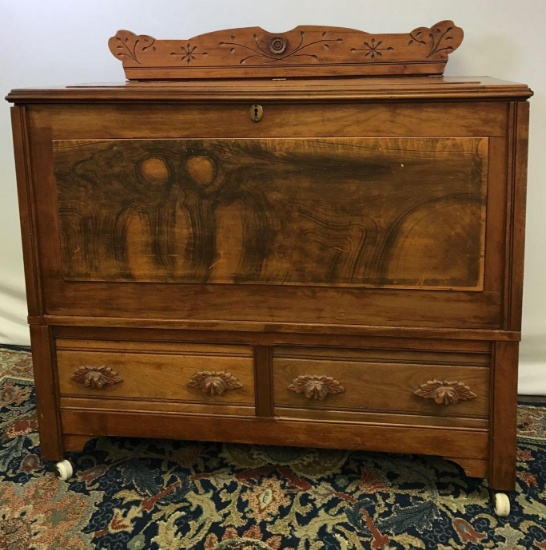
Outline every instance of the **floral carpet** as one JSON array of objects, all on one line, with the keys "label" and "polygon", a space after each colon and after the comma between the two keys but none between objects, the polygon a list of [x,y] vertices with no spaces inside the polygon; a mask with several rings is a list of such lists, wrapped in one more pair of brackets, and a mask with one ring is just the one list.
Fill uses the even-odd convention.
[{"label": "floral carpet", "polygon": [[50,467],[40,461],[30,353],[0,349],[0,548],[11,550],[93,549],[148,550],[158,549],[251,550],[455,549],[546,549],[546,407],[540,404],[520,405],[517,490],[512,497],[512,514],[507,518],[498,518],[493,513],[488,489],[484,481],[465,477],[459,467],[442,459],[358,452],[113,438],[91,440],[82,453],[71,454],[76,474],[67,483],[57,479]]}]

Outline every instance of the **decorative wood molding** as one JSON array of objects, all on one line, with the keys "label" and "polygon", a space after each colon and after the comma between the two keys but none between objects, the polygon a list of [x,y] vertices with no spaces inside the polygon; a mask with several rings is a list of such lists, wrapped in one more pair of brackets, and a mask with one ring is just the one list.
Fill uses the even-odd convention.
[{"label": "decorative wood molding", "polygon": [[311,375],[301,375],[293,380],[293,383],[288,386],[288,389],[299,394],[303,393],[307,399],[323,400],[328,394],[337,394],[345,392],[345,389],[340,382],[331,377]]},{"label": "decorative wood molding", "polygon": [[425,75],[442,74],[449,55],[461,44],[464,32],[451,21],[446,20],[429,27],[419,27],[406,34],[375,34],[341,27],[299,26],[285,33],[274,34],[257,27],[230,29],[213,32],[182,40],[159,40],[147,35],[138,35],[126,30],[120,30],[109,41],[109,48],[113,55],[122,61],[126,77],[130,80],[146,80],[220,78],[254,78],[395,75]]},{"label": "decorative wood molding", "polygon": [[101,389],[105,387],[117,384],[123,381],[116,371],[110,367],[104,366],[97,367],[93,366],[81,366],[76,370],[71,379],[76,382],[83,385],[88,388],[97,389]]},{"label": "decorative wood molding", "polygon": [[226,371],[201,371],[201,372],[194,374],[188,382],[188,386],[196,389],[208,395],[222,395],[225,391],[239,389],[243,388],[243,385],[237,377]]},{"label": "decorative wood molding", "polygon": [[414,392],[417,396],[427,399],[433,399],[437,405],[447,405],[456,404],[460,401],[472,400],[478,396],[470,390],[469,386],[462,382],[454,381],[442,381],[434,379],[422,384],[419,389]]}]

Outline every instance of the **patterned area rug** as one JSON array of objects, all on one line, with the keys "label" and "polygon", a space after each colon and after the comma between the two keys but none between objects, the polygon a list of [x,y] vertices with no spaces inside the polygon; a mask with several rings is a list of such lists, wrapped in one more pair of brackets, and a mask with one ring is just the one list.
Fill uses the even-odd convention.
[{"label": "patterned area rug", "polygon": [[519,454],[517,491],[512,498],[512,512],[509,518],[497,518],[493,513],[488,489],[483,481],[465,477],[459,467],[441,459],[341,451],[113,438],[100,438],[89,443],[83,452],[71,455],[77,471],[72,479],[63,483],[40,461],[30,353],[0,349],[0,548],[12,550],[97,549],[144,550],[161,549],[252,550],[455,549],[546,549],[546,408],[542,405],[521,405],[519,409]]}]

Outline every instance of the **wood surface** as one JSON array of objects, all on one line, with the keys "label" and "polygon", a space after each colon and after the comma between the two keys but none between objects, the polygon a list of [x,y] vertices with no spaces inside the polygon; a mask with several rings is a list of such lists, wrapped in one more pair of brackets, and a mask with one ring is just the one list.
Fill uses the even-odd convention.
[{"label": "wood surface", "polygon": [[493,364],[490,382],[490,404],[491,418],[488,485],[491,489],[501,491],[514,491],[516,483],[516,466],[517,408],[518,358],[519,346],[518,342],[504,343],[496,342],[493,349]]},{"label": "wood surface", "polygon": [[18,185],[17,186],[18,195],[19,215],[22,239],[27,308],[29,315],[42,315],[44,311],[43,304],[43,295],[40,264],[36,239],[37,238],[35,204],[33,200],[32,178],[30,163],[30,150],[28,120],[28,108],[16,106],[10,109],[14,145],[15,165]]},{"label": "wood surface", "polygon": [[366,426],[370,424],[378,424],[385,423],[393,425],[408,426],[447,427],[488,431],[490,424],[487,418],[456,416],[442,416],[426,414],[418,414],[410,412],[392,412],[385,411],[377,412],[362,410],[315,408],[311,409],[303,402],[300,408],[292,406],[286,407],[276,406],[275,411],[276,418],[295,419],[306,419],[316,421],[343,422],[363,424],[362,428],[362,437],[365,437]]},{"label": "wood surface", "polygon": [[[179,401],[214,405],[229,404],[254,405],[254,374],[252,348],[240,346],[226,346],[191,344],[178,345],[173,347],[157,346],[139,346],[129,342],[112,351],[95,350],[102,348],[99,341],[94,351],[78,350],[78,342],[74,341],[69,348],[63,347],[57,353],[60,396],[81,396],[92,397],[103,401],[112,398]],[[236,377],[243,384],[241,388],[218,395],[204,393],[189,385],[190,379],[202,371],[225,371]],[[79,384],[73,380],[74,373],[81,366],[105,366],[115,370],[123,382],[98,389]]]},{"label": "wood surface", "polygon": [[[174,416],[170,421],[175,422],[175,415],[195,414],[204,415],[213,418],[217,415],[232,417],[255,417],[255,409],[254,405],[214,403],[200,403],[185,401],[178,401],[159,399],[133,399],[112,397],[105,399],[84,396],[76,397],[60,396],[59,405],[62,410],[79,410],[124,411],[129,413],[144,414],[148,412],[168,413]],[[471,423],[461,423],[462,427],[484,427]],[[164,436],[169,439],[169,433]]]},{"label": "wood surface", "polygon": [[[15,89],[10,92],[6,99],[19,105],[60,104],[73,106],[84,104],[97,106],[114,103],[121,104],[147,104],[151,108],[159,102],[166,105],[189,101],[197,105],[205,103],[212,108],[216,102],[229,103],[247,101],[246,115],[250,105],[258,100],[293,102],[299,104],[314,102],[326,102],[331,105],[353,101],[378,101],[387,105],[393,102],[411,100],[448,100],[482,101],[491,99],[526,100],[534,94],[527,85],[488,77],[390,77],[386,78],[298,79],[263,80],[257,79],[246,80],[243,87],[238,80],[215,80],[213,87],[209,81],[161,82],[128,82],[76,85],[52,88]],[[455,117],[452,122],[457,123]]]},{"label": "wood surface", "polygon": [[256,415],[260,417],[270,417],[274,415],[273,394],[273,375],[272,352],[271,346],[258,345],[254,347],[255,388],[256,402]]},{"label": "wood surface", "polygon": [[[271,331],[266,333],[244,332],[231,332],[220,330],[212,330],[212,325],[205,330],[194,330],[146,328],[120,328],[114,325],[75,326],[73,318],[72,323],[63,324],[56,321],[52,322],[51,330],[56,340],[56,349],[71,348],[74,340],[78,340],[78,349],[95,349],[100,350],[123,349],[120,342],[137,343],[139,349],[146,350],[149,343],[176,346],[180,343],[210,343],[212,333],[216,344],[242,345],[251,344],[254,348],[284,345],[282,350],[283,356],[288,356],[292,347],[305,346],[321,347],[321,353],[327,358],[329,353],[336,353],[337,348],[343,348],[346,354],[352,354],[351,348],[357,348],[360,358],[368,352],[373,359],[379,354],[399,361],[406,357],[430,363],[441,364],[445,361],[452,363],[489,366],[492,344],[489,340],[491,336],[466,340],[462,339],[461,332],[472,335],[474,331],[450,331],[451,339],[442,338],[434,332],[425,337],[418,338],[403,334],[396,336],[393,331],[386,335],[371,331],[368,335],[352,335],[345,332],[314,334],[298,333],[294,331],[286,333]],[[86,340],[90,341],[84,346]]]},{"label": "wood surface", "polygon": [[249,338],[254,342],[264,343],[279,342],[283,343],[292,342],[294,338],[302,342],[316,342],[313,338],[320,338],[319,344],[349,342],[351,346],[371,336],[375,339],[393,337],[397,339],[429,339],[429,346],[435,347],[435,340],[451,339],[459,345],[464,346],[469,340],[479,344],[482,340],[499,341],[519,341],[522,333],[515,331],[450,328],[430,328],[395,325],[390,326],[311,323],[284,323],[237,321],[163,319],[144,317],[113,317],[76,315],[44,315],[43,317],[31,319],[32,324],[47,324],[55,327],[83,329],[85,331],[102,328],[119,330],[124,329],[132,330],[147,327],[154,330],[167,330],[167,334],[173,334],[173,330],[184,332],[189,331],[199,339],[204,331],[214,331],[214,336],[229,334],[238,342],[243,334],[245,339]]},{"label": "wood surface", "polygon": [[[460,416],[487,417],[489,404],[488,397],[489,371],[483,368],[430,365],[401,364],[347,361],[340,357],[336,360],[273,358],[274,373],[275,406],[287,407],[287,406],[341,410],[341,409],[426,414],[433,416]],[[478,398],[449,406],[437,405],[434,401],[422,399],[413,393],[423,384],[436,378],[461,381],[468,385]],[[303,375],[334,377],[346,390],[342,393],[327,396],[322,400],[306,399],[305,395],[290,391],[289,387],[297,377]]]},{"label": "wood surface", "polygon": [[470,477],[486,478],[489,472],[487,460],[471,459],[455,457],[448,457],[448,460],[454,462],[463,468],[466,475]]},{"label": "wood surface", "polygon": [[507,329],[521,331],[523,290],[523,276],[525,241],[525,225],[527,178],[527,165],[529,126],[529,104],[511,102],[509,111],[512,122],[509,138],[508,186],[507,217],[510,221],[507,225],[506,243],[507,255],[506,269],[505,298],[507,309],[505,316]]},{"label": "wood surface", "polygon": [[[350,135],[363,129],[372,133],[391,132],[401,136],[427,134],[449,136],[456,132],[469,137],[483,131],[501,136],[506,126],[506,109],[500,104],[479,102],[475,104],[420,105],[418,109],[410,105],[328,106],[327,116],[324,106],[309,104],[303,109],[288,105],[278,106],[270,117],[257,124],[249,120],[247,108],[226,107],[225,112],[230,114],[225,124],[218,125],[213,117],[207,118],[207,110],[192,106],[188,108],[162,106],[163,111],[152,108],[154,123],[147,108],[96,108],[75,106],[63,111],[57,106],[35,108],[30,113],[33,136],[33,170],[47,175],[35,190],[40,223],[39,231],[47,299],[47,314],[89,316],[90,312],[101,311],[103,316],[119,318],[120,312],[128,318],[125,323],[159,322],[168,323],[168,319],[187,319],[186,327],[205,328],[211,318],[229,329],[267,331],[271,322],[273,330],[297,330],[295,325],[325,333],[332,326],[369,325],[368,319],[374,319],[374,326],[400,327],[399,319],[407,319],[408,327],[498,329],[501,321],[502,277],[491,278],[503,268],[495,253],[487,254],[490,244],[503,241],[505,209],[496,198],[502,190],[502,179],[489,178],[486,211],[493,221],[486,232],[484,272],[494,286],[474,295],[465,292],[436,294],[407,292],[403,295],[383,288],[380,293],[367,292],[364,300],[341,289],[322,287],[314,295],[285,285],[276,295],[280,307],[264,308],[269,290],[241,285],[237,288],[187,282],[175,293],[158,283],[150,283],[149,291],[143,294],[139,284],[127,282],[114,288],[109,284],[80,282],[68,284],[59,275],[63,268],[58,250],[59,219],[55,214],[57,207],[51,140],[83,135],[96,137],[108,133],[118,138],[138,135],[139,129],[169,137],[181,132],[206,131],[198,123],[201,116],[210,132],[224,137],[231,132],[254,132],[265,137],[301,133],[309,135],[314,125],[326,138],[336,131]],[[503,163],[505,151],[497,150],[487,163],[493,167]],[[249,123],[249,128],[241,128],[237,120]],[[150,312],[155,312],[156,321],[151,320]],[[497,208],[491,213],[490,202]]]},{"label": "wood surface", "polygon": [[254,418],[217,416],[212,419],[205,415],[177,415],[148,412],[137,414],[118,410],[92,411],[84,409],[61,410],[64,433],[96,437],[102,435],[134,437],[155,437],[164,438],[166,434],[175,439],[189,439],[203,441],[225,441],[271,445],[288,445],[389,452],[403,452],[484,460],[488,455],[488,436],[485,430],[466,428],[410,426],[385,423],[360,424],[345,422],[302,420],[283,418]]},{"label": "wood surface", "polygon": [[[487,78],[393,78],[261,80],[170,83],[144,83],[13,91],[7,98],[17,105],[12,112],[42,452],[44,459],[58,460],[93,436],[161,437],[423,453],[451,458],[472,475],[487,476],[493,490],[514,488],[517,343],[520,337],[524,212],[529,87]],[[285,223],[278,234],[294,238],[312,226],[293,224],[294,213],[305,204],[326,215],[327,224],[318,224],[320,241],[332,249],[340,243],[334,218],[344,220],[343,236],[352,244],[351,224],[367,215],[366,203],[380,196],[373,209],[387,227],[400,227],[411,246],[406,256],[393,243],[385,248],[407,261],[383,271],[373,255],[354,271],[350,261],[333,261],[323,249],[295,244],[286,272],[271,270],[271,259],[283,266],[278,245],[263,229]],[[478,397],[445,408],[412,393],[430,379],[464,381]],[[201,371],[232,370],[245,387],[212,398],[188,387],[183,380]],[[453,210],[426,208],[428,233],[397,221],[428,200],[452,191],[475,195],[474,209],[461,201]],[[286,388],[302,373],[333,376],[347,391],[312,402]],[[109,363],[124,380],[99,392],[70,381],[74,368]],[[422,251],[431,233],[443,236],[434,246],[444,283],[425,274],[432,258]],[[226,168],[245,173],[227,195],[215,176]],[[98,265],[83,259],[80,243],[99,243]],[[255,124],[248,113],[253,103],[263,107],[263,119]],[[98,193],[93,171],[112,174]],[[196,243],[207,242],[205,260],[196,261]],[[147,156],[150,144],[159,144],[160,157]],[[157,222],[165,209],[175,223]],[[108,227],[128,237],[110,240]],[[194,229],[180,204],[199,221]],[[220,249],[226,264],[213,264]],[[177,254],[172,268],[168,242]],[[163,227],[156,239],[148,229]],[[252,199],[235,198],[244,189]]]},{"label": "wood surface", "polygon": [[[504,142],[508,117],[506,104],[492,101],[486,102],[480,100],[408,103],[403,101],[379,102],[366,102],[355,99],[350,101],[321,103],[310,97],[308,103],[263,101],[264,117],[258,125],[250,119],[249,108],[256,98],[246,100],[240,97],[241,91],[231,90],[231,101],[225,102],[188,103],[139,105],[121,104],[114,107],[110,105],[33,105],[27,109],[33,137],[33,157],[40,153],[44,158],[51,158],[51,140],[133,139],[230,138],[295,138],[414,137],[501,137]],[[47,147],[48,157],[40,150]],[[39,142],[42,135],[45,143]]]},{"label": "wood surface", "polygon": [[148,281],[290,285],[312,285],[481,290],[483,286],[483,245],[487,167],[487,141],[483,139],[329,139],[321,140],[219,140],[55,141],[54,147],[64,274],[65,280]]},{"label": "wood surface", "polygon": [[[366,335],[367,329],[382,334],[397,334],[387,327],[399,328],[398,334],[414,337],[426,337],[435,334],[440,337],[470,339],[514,337],[499,330],[501,302],[499,293],[462,291],[370,289],[309,287],[253,285],[234,285],[146,284],[146,292],[142,292],[142,283],[125,283],[117,288],[106,282],[63,282],[58,273],[47,281],[48,290],[59,290],[59,295],[48,294],[47,309],[57,316],[58,322],[77,324],[76,316],[83,316],[91,325],[96,315],[95,324],[100,324],[100,319],[106,317],[105,325],[143,327],[150,318],[150,326],[184,328],[198,330],[216,329],[237,331],[325,333],[333,332]],[[474,334],[469,329],[478,329],[484,332]],[[469,330],[458,337],[457,330]],[[157,312],[152,318],[149,311]]]},{"label": "wood surface", "polygon": [[54,345],[51,327],[31,325],[30,332],[35,389],[38,426],[40,441],[40,455],[43,460],[60,460],[64,458],[63,430],[60,413],[56,365],[54,357]]},{"label": "wood surface", "polygon": [[208,33],[185,40],[158,40],[146,35],[136,35],[130,31],[120,30],[109,41],[109,48],[113,55],[122,61],[127,79],[152,80],[208,78],[245,78],[351,76],[357,75],[442,74],[448,57],[462,42],[464,32],[451,21],[442,21],[430,27],[419,27],[407,34],[373,34],[341,27],[301,26],[284,33],[270,33],[258,27],[230,29]]}]

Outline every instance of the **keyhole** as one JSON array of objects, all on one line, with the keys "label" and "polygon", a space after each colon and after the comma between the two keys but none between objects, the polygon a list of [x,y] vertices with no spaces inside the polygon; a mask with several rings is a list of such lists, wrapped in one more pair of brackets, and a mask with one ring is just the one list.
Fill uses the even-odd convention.
[{"label": "keyhole", "polygon": [[263,116],[263,108],[260,104],[256,104],[251,106],[250,111],[250,117],[255,123],[260,122]]}]

